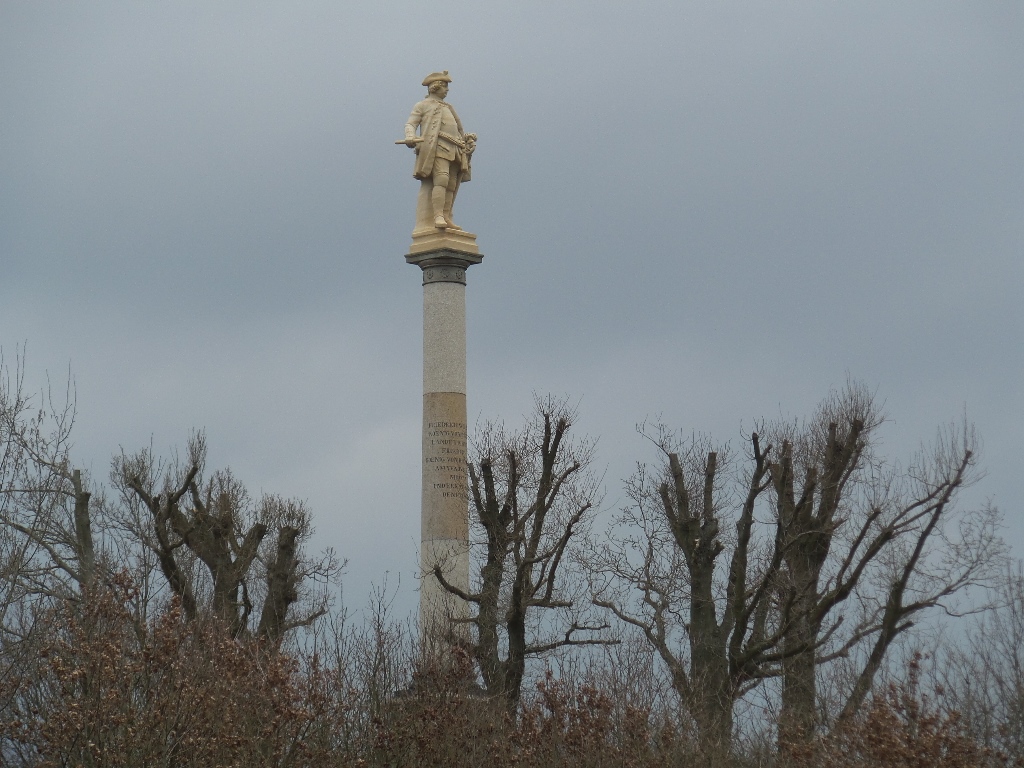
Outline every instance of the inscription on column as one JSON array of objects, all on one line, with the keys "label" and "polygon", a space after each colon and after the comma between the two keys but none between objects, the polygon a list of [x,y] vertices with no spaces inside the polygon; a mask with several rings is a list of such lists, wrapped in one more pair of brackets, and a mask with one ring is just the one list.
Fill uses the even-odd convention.
[{"label": "inscription on column", "polygon": [[464,540],[468,539],[468,504],[467,431],[465,411],[465,395],[460,393],[428,393],[424,400],[423,459],[423,539],[451,539]]},{"label": "inscription on column", "polygon": [[440,492],[441,498],[452,498],[468,501],[466,457],[467,451],[465,422],[447,421],[435,421],[426,423],[426,438],[432,453],[424,459],[432,490]]}]

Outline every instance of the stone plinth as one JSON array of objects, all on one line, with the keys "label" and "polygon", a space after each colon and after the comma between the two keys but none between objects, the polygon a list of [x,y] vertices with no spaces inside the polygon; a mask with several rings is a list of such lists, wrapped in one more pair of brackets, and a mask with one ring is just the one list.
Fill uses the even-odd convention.
[{"label": "stone plinth", "polygon": [[[422,268],[424,296],[422,474],[421,511],[421,575],[420,622],[426,640],[447,629],[450,619],[466,618],[468,611],[466,604],[443,589],[433,574],[435,565],[439,566],[449,583],[464,591],[469,590],[469,554],[467,451],[465,286],[467,267],[481,262],[483,257],[476,249],[475,236],[465,232],[434,230],[419,237],[414,232],[414,245],[405,260]],[[429,243],[435,248],[412,250]]]},{"label": "stone plinth", "polygon": [[439,251],[452,251],[458,253],[478,256],[479,252],[476,242],[476,235],[459,229],[451,229],[441,230],[431,227],[427,229],[416,229],[412,235],[412,242],[407,260],[412,256],[419,255],[425,255]]}]

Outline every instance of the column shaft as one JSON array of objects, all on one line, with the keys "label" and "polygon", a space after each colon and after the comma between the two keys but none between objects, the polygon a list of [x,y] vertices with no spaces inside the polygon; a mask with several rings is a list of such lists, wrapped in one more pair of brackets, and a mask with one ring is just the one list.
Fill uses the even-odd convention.
[{"label": "column shaft", "polygon": [[452,630],[459,634],[468,630],[465,621],[451,625],[450,621],[468,617],[468,604],[442,587],[434,573],[437,567],[447,582],[465,593],[469,591],[469,514],[467,453],[466,360],[466,269],[482,261],[472,233],[432,230],[414,238],[413,248],[405,260],[422,268],[424,305],[422,465],[420,584],[420,622],[425,651],[440,640],[442,644]]},{"label": "column shaft", "polygon": [[442,588],[432,573],[435,565],[440,567],[447,581],[465,591],[469,589],[467,459],[465,284],[460,282],[424,280],[424,349],[423,444],[421,548],[421,583],[420,620],[425,632],[443,628],[438,623],[467,616],[467,605]]}]

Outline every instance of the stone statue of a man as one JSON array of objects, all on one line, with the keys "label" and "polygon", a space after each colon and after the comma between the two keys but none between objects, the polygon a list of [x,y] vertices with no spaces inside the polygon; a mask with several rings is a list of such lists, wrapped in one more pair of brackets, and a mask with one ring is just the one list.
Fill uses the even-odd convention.
[{"label": "stone statue of a man", "polygon": [[432,229],[461,229],[452,221],[452,209],[460,184],[470,180],[471,172],[470,164],[476,141],[476,134],[464,133],[460,119],[454,109],[444,101],[451,78],[446,71],[429,74],[422,82],[428,89],[427,97],[415,105],[405,127],[405,138],[403,143],[416,150],[414,177],[422,181],[417,208],[417,221],[414,233]]}]

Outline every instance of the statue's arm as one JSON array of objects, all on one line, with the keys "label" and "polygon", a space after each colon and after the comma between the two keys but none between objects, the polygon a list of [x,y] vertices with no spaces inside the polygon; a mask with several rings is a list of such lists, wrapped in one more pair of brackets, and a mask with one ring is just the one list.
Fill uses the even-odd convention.
[{"label": "statue's arm", "polygon": [[421,123],[423,117],[421,108],[419,104],[417,104],[412,111],[405,126],[405,138],[408,140],[416,138],[416,129]]}]

